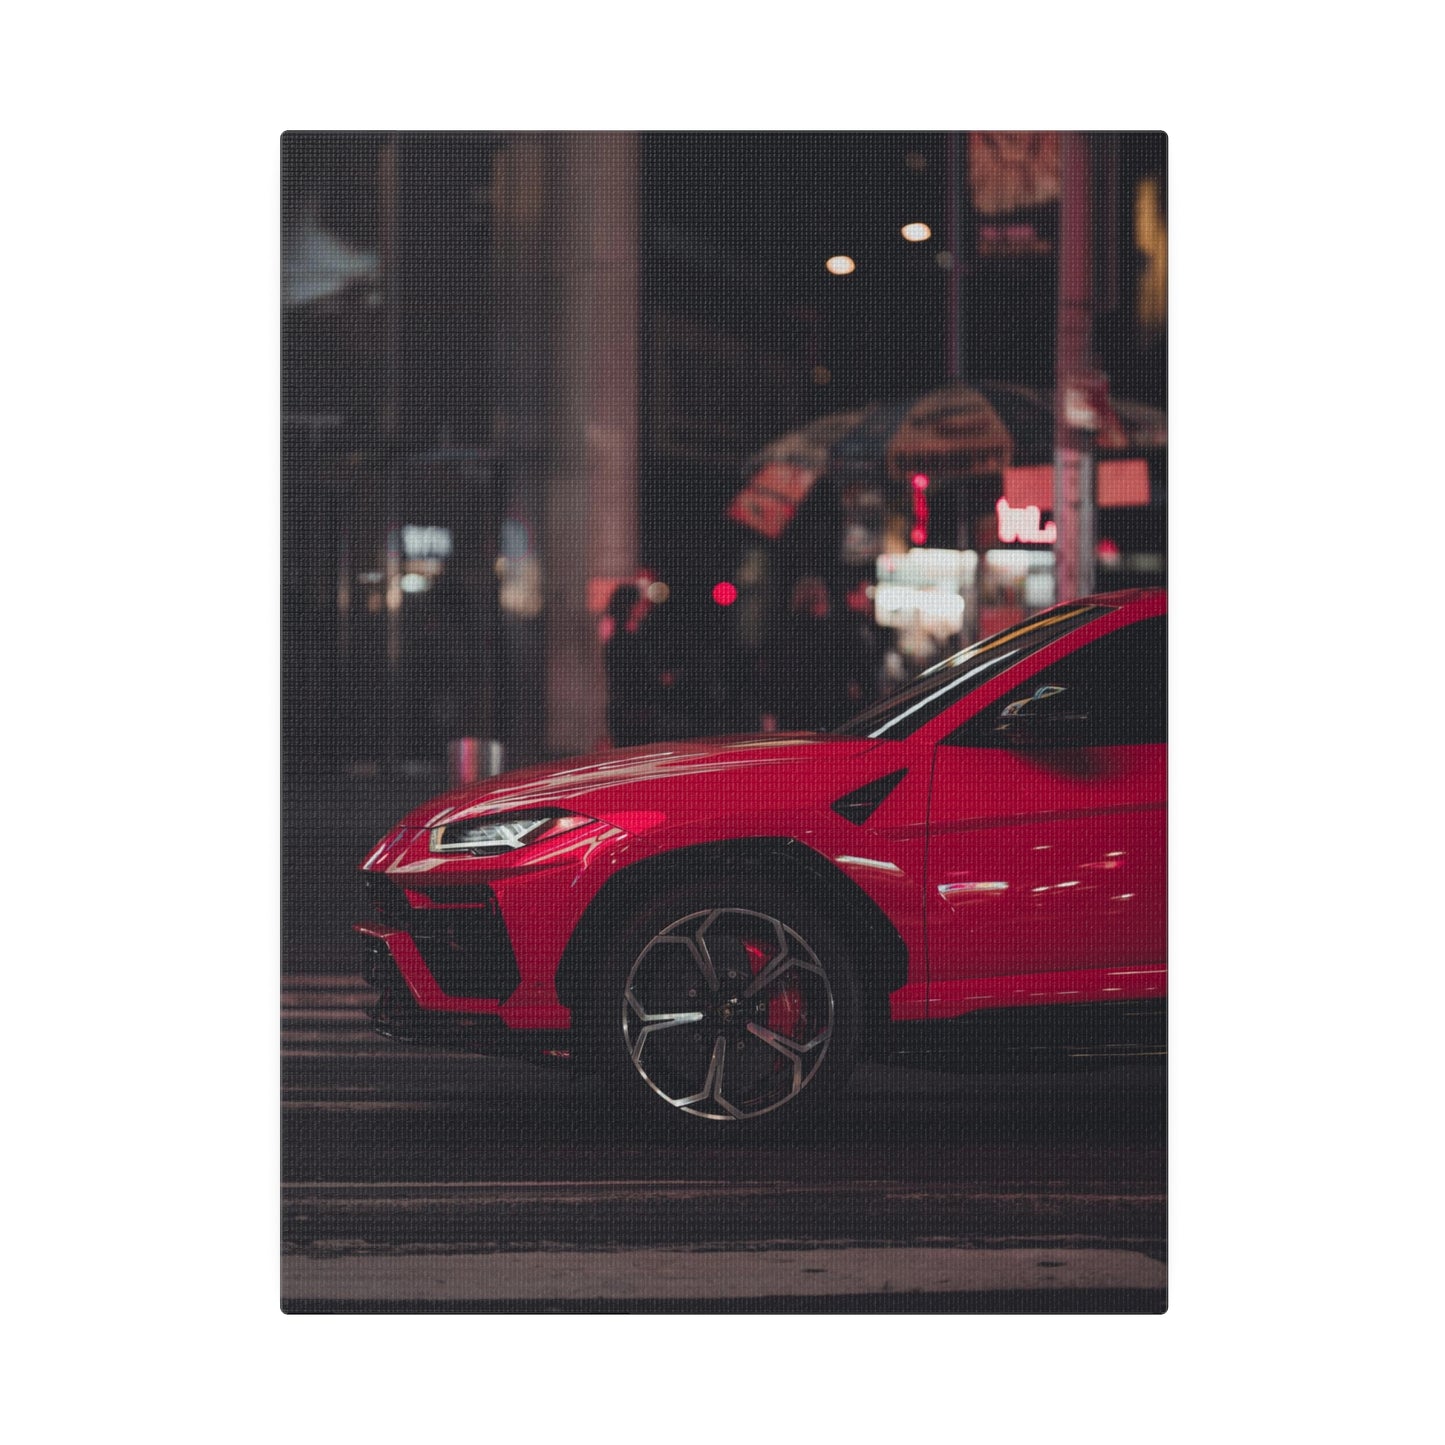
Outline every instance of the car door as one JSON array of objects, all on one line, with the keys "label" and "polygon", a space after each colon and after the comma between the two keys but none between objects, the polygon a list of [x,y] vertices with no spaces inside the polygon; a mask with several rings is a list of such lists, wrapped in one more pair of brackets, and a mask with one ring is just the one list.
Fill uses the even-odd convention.
[{"label": "car door", "polygon": [[1166,755],[1165,742],[1165,617],[1159,616],[1126,625],[1087,643],[990,703],[934,747],[925,894],[930,1016],[943,1017],[981,1005],[1146,996],[1162,990],[1165,943]]}]

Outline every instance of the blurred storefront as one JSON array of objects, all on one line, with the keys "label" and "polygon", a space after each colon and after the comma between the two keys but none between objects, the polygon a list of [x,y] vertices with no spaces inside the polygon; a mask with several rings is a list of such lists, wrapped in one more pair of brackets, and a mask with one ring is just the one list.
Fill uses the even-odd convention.
[{"label": "blurred storefront", "polygon": [[[1167,138],[1156,133],[969,132],[947,138],[947,239],[934,258],[948,280],[948,383],[852,404],[784,432],[750,456],[725,513],[737,530],[739,610],[750,646],[764,647],[796,578],[821,576],[854,613],[869,615],[903,666],[925,662],[952,639],[968,641],[1081,590],[1164,583],[1167,578]],[[1071,503],[1064,518],[1055,514],[1057,488]],[[899,329],[910,331],[919,317],[904,312]]]},{"label": "blurred storefront", "polygon": [[508,764],[591,747],[605,732],[601,660],[588,595],[591,578],[628,575],[636,566],[638,292],[635,135],[601,132],[560,134],[294,133],[283,138],[283,707],[288,747],[350,767],[436,770],[458,737],[501,742]]},{"label": "blurred storefront", "polygon": [[[1053,494],[1053,398],[1033,389],[1009,383],[955,383],[914,399],[828,416],[770,442],[750,460],[726,515],[755,538],[738,573],[743,586],[785,594],[795,576],[819,575],[839,598],[868,598],[875,624],[897,634],[906,658],[923,661],[954,639],[984,636],[1055,600]],[[1099,510],[1098,585],[1112,588],[1162,583],[1166,577],[1167,420],[1161,410],[1116,398],[1101,406],[1092,480]],[[760,640],[770,624],[759,618]]]},{"label": "blurred storefront", "polygon": [[500,466],[485,450],[464,449],[400,458],[392,473],[364,452],[340,458],[302,447],[291,450],[283,535],[283,662],[287,744],[309,758],[329,754],[354,766],[444,759],[449,738],[498,738],[503,723],[499,687],[508,640],[500,612],[497,555],[502,499]]},{"label": "blurred storefront", "polygon": [[[441,767],[454,738],[500,741],[509,765],[590,748],[606,734],[602,612],[612,586],[634,581],[648,597],[671,691],[682,691],[690,656],[738,680],[696,708],[696,722],[748,726],[753,664],[778,638],[799,584],[821,579],[834,608],[911,656],[944,644],[942,628],[989,630],[1052,596],[1051,493],[1062,149],[1055,133],[739,136],[599,133],[299,133],[283,138],[283,688],[287,747],[361,768]],[[1096,432],[1099,585],[1164,579],[1166,212],[1162,137],[1113,135],[1097,138]],[[841,281],[821,265],[845,226],[861,263]],[[898,222],[919,215],[935,223],[930,246],[899,237]]]}]

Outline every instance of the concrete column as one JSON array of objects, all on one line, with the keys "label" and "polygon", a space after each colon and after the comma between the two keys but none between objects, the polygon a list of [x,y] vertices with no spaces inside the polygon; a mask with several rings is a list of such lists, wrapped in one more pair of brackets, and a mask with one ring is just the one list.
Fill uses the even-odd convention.
[{"label": "concrete column", "polygon": [[502,152],[494,180],[494,310],[492,387],[496,409],[494,431],[510,478],[511,510],[531,527],[542,570],[541,656],[517,658],[510,693],[524,732],[517,737],[521,753],[565,755],[590,749],[605,733],[606,690],[595,620],[586,607],[589,579],[630,575],[636,566],[638,272],[636,136],[624,132],[518,136]]},{"label": "concrete column", "polygon": [[591,133],[556,138],[555,192],[560,208],[554,285],[556,289],[554,447],[548,483],[546,579],[547,619],[547,745],[553,754],[585,751],[605,735],[606,690],[595,619],[586,606],[589,578],[629,575],[636,565],[638,257],[636,137],[627,133]]}]

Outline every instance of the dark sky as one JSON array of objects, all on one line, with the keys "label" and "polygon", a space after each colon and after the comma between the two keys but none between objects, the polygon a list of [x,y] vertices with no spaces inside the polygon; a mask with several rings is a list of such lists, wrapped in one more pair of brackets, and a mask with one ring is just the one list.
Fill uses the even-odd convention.
[{"label": "dark sky", "polygon": [[[817,396],[818,413],[915,394],[947,379],[949,272],[938,265],[938,253],[949,250],[946,136],[942,133],[702,133],[648,133],[643,140],[643,222],[653,284],[671,305],[737,317],[760,343],[800,325],[804,343],[833,374]],[[1141,335],[1134,312],[1135,291],[1145,260],[1135,242],[1135,210],[1141,183],[1153,179],[1161,210],[1167,215],[1166,136],[1157,132],[1118,132],[1096,138],[1096,348],[1118,394],[1162,406],[1165,402],[1163,334]],[[1001,260],[972,258],[973,227],[964,156],[959,157],[964,375],[1046,388],[1052,383],[1056,273],[1049,254]],[[853,256],[858,268],[846,277],[831,276],[822,263],[837,252]],[[903,240],[899,228],[916,220],[930,225],[934,236],[921,244]],[[1051,237],[1057,222],[1051,209],[1020,217]]]},{"label": "dark sky", "polygon": [[[798,419],[916,393],[947,380],[949,274],[936,259],[948,248],[946,139],[942,133],[652,133],[641,140],[643,283],[648,303],[704,322],[803,364]],[[424,386],[415,387],[408,407],[419,439],[449,428],[457,440],[484,441],[486,192],[492,140],[474,135],[408,137],[402,212],[410,351],[426,360]],[[322,413],[342,404],[364,429],[380,380],[380,288],[362,278],[332,297],[287,309],[287,410]],[[1045,386],[1051,364],[1054,282],[1049,262],[986,263],[965,280],[966,374]],[[360,268],[377,250],[376,163],[383,136],[354,134],[288,136],[283,175],[283,216],[290,241],[309,222],[356,251],[339,262]],[[1096,335],[1119,393],[1160,404],[1164,399],[1162,343],[1150,353],[1136,345],[1126,307],[1099,319]],[[1127,303],[1139,261],[1132,244],[1131,196],[1140,175],[1164,176],[1164,136],[1142,133],[1119,138],[1116,231],[1121,271],[1115,289]],[[834,254],[851,255],[858,267],[848,276],[829,275],[823,262]],[[910,244],[899,229],[919,220],[933,228],[932,239]],[[831,373],[825,386],[805,380],[813,364]]]},{"label": "dark sky", "polygon": [[[935,258],[946,242],[944,137],[935,133],[863,134],[690,133],[646,135],[643,148],[643,224],[660,293],[670,306],[726,318],[756,342],[796,344],[831,373],[832,381],[816,390],[819,411],[837,410],[865,400],[916,391],[947,378],[947,275]],[[931,240],[912,244],[900,235],[901,226],[918,220],[933,228]],[[823,263],[837,253],[852,257],[858,268],[848,276],[830,275]]]}]

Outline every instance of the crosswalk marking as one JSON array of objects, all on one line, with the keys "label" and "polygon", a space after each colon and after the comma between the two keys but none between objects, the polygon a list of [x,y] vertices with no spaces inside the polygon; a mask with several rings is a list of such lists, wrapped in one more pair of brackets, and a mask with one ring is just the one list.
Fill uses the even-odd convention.
[{"label": "crosswalk marking", "polygon": [[377,995],[357,974],[299,974],[289,973],[282,976],[282,1008],[281,1031],[283,1050],[289,1057],[313,1057],[354,1052],[358,1045],[376,1044],[379,1051],[384,1045],[366,1016]]}]

